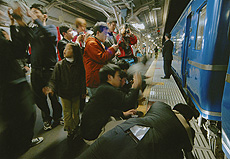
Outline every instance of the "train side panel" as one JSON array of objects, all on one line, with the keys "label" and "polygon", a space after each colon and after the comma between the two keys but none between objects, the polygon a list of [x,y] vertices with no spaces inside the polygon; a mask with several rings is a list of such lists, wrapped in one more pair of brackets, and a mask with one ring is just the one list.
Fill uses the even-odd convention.
[{"label": "train side panel", "polygon": [[[182,80],[182,85],[187,88],[189,96],[203,117],[207,119],[214,120],[221,120],[221,102],[223,93],[224,81],[225,76],[227,67],[228,60],[226,50],[229,50],[229,42],[227,38],[228,23],[227,10],[229,3],[227,0],[210,1],[198,0],[200,1],[193,1],[187,9],[188,14],[186,18],[185,27],[185,35],[188,35],[188,37],[185,36],[183,43],[184,47],[180,57],[182,58],[181,63],[179,62],[173,63],[180,65],[178,66],[173,65],[174,70]],[[177,30],[177,26],[173,29],[172,33]],[[189,15],[189,10],[192,12]],[[192,21],[189,24],[188,21]],[[190,33],[186,33],[187,30]],[[180,66],[182,69],[178,69]]]},{"label": "train side panel", "polygon": [[222,103],[222,148],[227,157],[230,158],[230,63],[228,66],[228,71],[226,75],[226,78],[224,91]]}]

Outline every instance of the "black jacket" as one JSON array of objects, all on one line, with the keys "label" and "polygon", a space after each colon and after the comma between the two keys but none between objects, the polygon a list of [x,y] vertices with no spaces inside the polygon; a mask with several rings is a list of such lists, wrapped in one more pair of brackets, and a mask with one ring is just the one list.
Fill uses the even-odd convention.
[{"label": "black jacket", "polygon": [[163,49],[163,54],[164,60],[173,60],[172,52],[173,50],[173,42],[170,40],[166,40],[168,41],[165,41]]},{"label": "black jacket", "polygon": [[[125,159],[129,158],[136,159],[183,159],[182,149],[187,152],[191,151],[193,146],[190,142],[187,132],[169,105],[161,102],[155,102],[147,113],[145,117],[141,118],[130,118],[125,122],[117,126],[104,134],[83,153],[78,159],[85,159],[83,158],[92,159]],[[135,125],[138,125],[147,127],[151,127],[142,139],[136,143],[126,132]],[[192,128],[191,130],[194,139],[195,133]]]},{"label": "black jacket", "polygon": [[10,28],[11,36],[12,41],[7,41],[7,40],[0,37],[0,47],[1,45],[0,54],[0,69],[1,73],[0,82],[0,88],[7,87],[7,83],[9,83],[20,78],[25,78],[25,75],[20,66],[16,60],[17,59],[23,58],[25,57],[27,53],[26,52],[28,41],[25,36],[26,28],[22,27],[19,28],[19,32],[16,31],[16,26],[12,26],[11,24]]},{"label": "black jacket", "polygon": [[53,68],[55,65],[57,61],[56,49],[57,41],[57,30],[55,26],[53,25],[51,25],[43,26],[42,22],[38,19],[36,19],[35,22],[38,26],[33,28],[32,31],[30,29],[30,34],[31,54],[31,64],[32,68]]},{"label": "black jacket", "polygon": [[66,39],[64,38],[58,42],[57,48],[58,48],[61,59],[64,59],[63,50],[64,52],[65,46],[70,42]]},{"label": "black jacket", "polygon": [[1,74],[0,79],[0,139],[0,155],[2,159],[11,158],[18,158],[17,154],[18,155],[25,152],[29,148],[33,135],[34,124],[35,118],[35,107],[30,87],[26,80],[25,75],[21,68],[16,59],[25,57],[28,41],[25,41],[25,37],[27,30],[23,27],[18,29],[20,32],[16,31],[16,26],[10,26],[11,35],[12,41],[9,41],[0,35],[0,70]]},{"label": "black jacket", "polygon": [[138,96],[139,90],[135,89],[130,89],[130,93],[126,94],[123,93],[108,83],[104,83],[99,86],[94,96],[90,99],[89,103],[86,104],[85,109],[83,112],[81,126],[81,133],[84,139],[91,140],[92,140],[96,139],[101,132],[101,130],[106,124],[111,116],[118,117],[123,115],[122,110],[124,110],[131,106],[135,106]]},{"label": "black jacket", "polygon": [[[50,80],[49,85],[54,91],[59,96],[66,99],[70,99],[74,97],[79,96],[83,94],[86,94],[85,73],[83,62],[79,62],[74,61],[73,63],[68,62],[64,57],[64,59],[58,62],[55,66],[52,76]],[[78,53],[81,54],[81,52]]]}]

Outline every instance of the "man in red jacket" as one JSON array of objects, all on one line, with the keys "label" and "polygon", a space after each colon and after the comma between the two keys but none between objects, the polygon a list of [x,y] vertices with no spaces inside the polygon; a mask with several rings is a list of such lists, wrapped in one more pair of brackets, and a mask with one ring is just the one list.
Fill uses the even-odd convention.
[{"label": "man in red jacket", "polygon": [[128,24],[126,24],[122,26],[119,36],[118,34],[116,38],[117,40],[119,45],[119,49],[121,53],[122,54],[118,57],[121,58],[133,58],[134,54],[133,56],[133,51],[131,47],[131,45],[133,45],[137,43],[137,37],[132,33]]},{"label": "man in red jacket", "polygon": [[116,52],[118,49],[118,45],[113,45],[106,50],[104,45],[103,44],[107,38],[108,30],[107,24],[104,22],[97,22],[94,27],[94,37],[90,37],[87,39],[85,48],[83,56],[83,60],[85,68],[86,74],[86,86],[90,97],[93,95],[96,89],[99,85],[100,83],[99,76],[99,72],[100,68],[104,66],[106,64],[114,57]]}]

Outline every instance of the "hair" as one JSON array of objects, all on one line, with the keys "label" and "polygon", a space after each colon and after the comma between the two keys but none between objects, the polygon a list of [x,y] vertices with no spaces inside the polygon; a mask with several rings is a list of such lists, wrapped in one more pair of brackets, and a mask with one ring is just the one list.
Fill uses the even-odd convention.
[{"label": "hair", "polygon": [[61,25],[63,26],[60,26],[59,30],[61,35],[64,37],[63,32],[67,33],[67,31],[71,28],[65,25]]},{"label": "hair", "polygon": [[99,71],[100,83],[106,83],[108,80],[108,75],[110,75],[114,77],[115,73],[118,71],[120,72],[121,71],[120,67],[114,64],[109,64],[111,63],[104,65]]},{"label": "hair", "polygon": [[129,69],[130,66],[128,62],[124,60],[120,60],[115,64],[118,65],[122,70]]},{"label": "hair", "polygon": [[123,78],[128,78],[128,76],[126,72],[122,70],[120,72],[120,76],[121,80]]},{"label": "hair", "polygon": [[42,14],[47,14],[47,10],[43,5],[34,3],[30,8],[30,9],[34,8],[40,10]]},{"label": "hair", "polygon": [[110,17],[106,20],[108,21],[106,22],[110,24],[114,22],[115,23],[117,23],[117,20],[115,18],[111,17]]},{"label": "hair", "polygon": [[165,33],[165,37],[166,36],[170,39],[171,38],[171,34],[169,33]]},{"label": "hair", "polygon": [[87,24],[85,19],[81,18],[76,18],[75,23],[76,28],[78,28],[80,26],[85,26],[85,28]]},{"label": "hair", "polygon": [[180,104],[176,104],[173,108],[173,110],[177,110],[186,120],[191,120],[193,117],[196,118],[199,116],[199,112],[194,108],[190,106],[185,104],[179,103]]},{"label": "hair", "polygon": [[80,46],[78,44],[71,42],[66,45],[68,45],[69,44],[72,48],[73,52],[74,62],[81,62],[82,60],[82,52]]},{"label": "hair", "polygon": [[103,32],[104,29],[108,29],[108,27],[106,23],[104,22],[98,22],[94,25],[93,29],[94,33],[95,36],[97,33],[98,30],[100,33]]}]

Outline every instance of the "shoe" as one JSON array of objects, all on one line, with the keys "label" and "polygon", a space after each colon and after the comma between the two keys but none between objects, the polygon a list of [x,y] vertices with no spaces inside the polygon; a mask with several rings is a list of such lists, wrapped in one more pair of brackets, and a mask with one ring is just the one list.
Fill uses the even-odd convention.
[{"label": "shoe", "polygon": [[30,147],[36,146],[37,145],[41,143],[44,139],[43,137],[37,137],[32,139]]},{"label": "shoe", "polygon": [[64,120],[62,118],[58,118],[60,119],[54,121],[52,125],[52,129],[53,128],[59,125],[64,125]]},{"label": "shoe", "polygon": [[52,129],[51,122],[47,121],[46,121],[43,123],[44,127],[43,127],[45,131],[50,130]]},{"label": "shoe", "polygon": [[165,77],[161,77],[161,79],[169,79],[171,77],[167,77],[163,76]]}]

